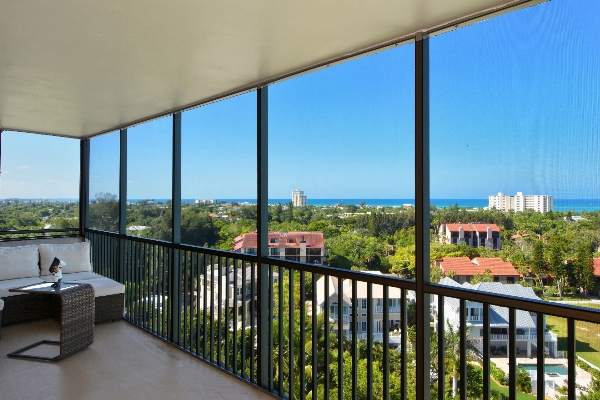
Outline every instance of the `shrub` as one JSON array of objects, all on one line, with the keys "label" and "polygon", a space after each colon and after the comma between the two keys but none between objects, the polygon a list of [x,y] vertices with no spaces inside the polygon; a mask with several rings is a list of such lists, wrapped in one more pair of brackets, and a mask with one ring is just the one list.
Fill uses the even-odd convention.
[{"label": "shrub", "polygon": [[526,393],[531,393],[532,389],[532,384],[530,375],[527,372],[524,367],[520,366],[517,370],[516,377],[516,384],[517,390]]},{"label": "shrub", "polygon": [[492,362],[490,362],[490,372],[491,374],[498,383],[502,385],[505,385],[507,380],[506,374]]}]

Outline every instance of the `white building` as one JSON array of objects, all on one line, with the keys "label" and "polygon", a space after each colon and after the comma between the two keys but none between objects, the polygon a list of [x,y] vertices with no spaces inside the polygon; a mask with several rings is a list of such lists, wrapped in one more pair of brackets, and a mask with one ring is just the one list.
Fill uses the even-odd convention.
[{"label": "white building", "polygon": [[537,212],[547,212],[553,210],[553,196],[547,195],[525,195],[521,192],[517,192],[516,196],[506,196],[500,191],[497,196],[489,196],[488,208],[491,209],[495,208],[495,209],[503,211],[510,211],[521,212],[527,210],[533,210]]},{"label": "white building", "polygon": [[[328,276],[327,280],[322,276],[317,282],[317,314],[324,312],[325,308],[329,307],[329,319],[334,331],[338,331],[338,315],[341,310],[343,334],[348,337],[352,337],[352,319],[355,314],[357,322],[357,339],[366,339],[370,328],[373,339],[378,342],[383,342],[383,335],[388,335],[390,347],[398,347],[401,343],[400,329],[401,319],[401,288],[388,287],[388,310],[389,326],[385,326],[383,322],[383,306],[384,302],[383,285],[372,285],[372,301],[368,299],[367,282],[358,281],[356,289],[356,311],[352,312],[352,303],[353,289],[351,280],[343,280],[343,287],[339,287],[337,277]],[[407,291],[407,301],[414,302],[414,292]],[[342,290],[343,304],[341,308],[338,303],[338,292]],[[327,281],[328,288],[329,297],[325,298],[325,287]],[[382,274],[378,271],[364,271],[373,274]],[[370,311],[371,319],[367,318]]]},{"label": "white building", "polygon": [[305,196],[303,191],[299,190],[294,190],[292,193],[292,202],[294,207],[302,207],[307,205],[307,197]]}]

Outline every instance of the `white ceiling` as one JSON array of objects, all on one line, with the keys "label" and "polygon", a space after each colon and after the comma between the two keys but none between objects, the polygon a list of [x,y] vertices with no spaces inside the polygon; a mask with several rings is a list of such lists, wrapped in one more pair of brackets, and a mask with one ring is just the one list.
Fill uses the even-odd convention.
[{"label": "white ceiling", "polygon": [[271,1],[259,0],[232,1],[68,0],[0,0],[0,129],[42,133],[72,137],[89,137],[265,84],[333,61],[337,61],[413,35],[418,31],[430,32],[440,27],[478,16],[482,13],[519,5],[524,1],[492,0]]}]

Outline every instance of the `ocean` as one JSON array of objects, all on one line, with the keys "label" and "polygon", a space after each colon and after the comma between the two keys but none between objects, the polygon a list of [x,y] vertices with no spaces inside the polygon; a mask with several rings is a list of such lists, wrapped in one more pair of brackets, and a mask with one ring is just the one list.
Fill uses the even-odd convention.
[{"label": "ocean", "polygon": [[[314,206],[332,206],[336,204],[349,205],[359,205],[363,202],[369,206],[401,207],[405,204],[415,204],[414,199],[345,199],[341,198],[333,199],[317,199],[307,198],[307,204]],[[554,211],[570,211],[574,212],[589,211],[596,211],[600,210],[600,199],[554,199]],[[431,203],[440,208],[453,206],[457,203],[459,207],[474,208],[483,208],[488,206],[488,199],[445,199],[431,199]],[[214,199],[218,201],[225,201],[229,202],[234,201],[242,203],[245,202],[255,204],[257,199]],[[269,199],[269,204],[286,204],[290,202],[291,198],[282,198],[278,199]],[[183,199],[182,202],[194,202],[196,199]]]},{"label": "ocean", "polygon": [[[337,204],[348,205],[353,204],[357,206],[364,202],[368,206],[402,207],[405,204],[415,204],[414,199],[353,199],[341,198],[319,199],[307,198],[307,204],[314,206],[333,206]],[[554,211],[570,211],[579,213],[583,211],[596,211],[600,210],[600,199],[554,199]],[[464,208],[483,208],[488,206],[488,199],[452,199],[441,198],[439,199],[431,199],[431,203],[440,208],[457,205]],[[217,201],[234,202],[256,204],[256,199],[242,198],[227,198],[225,199],[211,199]],[[269,200],[269,204],[286,204],[290,202],[292,198],[274,198]],[[77,202],[78,199],[64,198],[62,199],[44,199],[47,201],[59,201],[66,202],[73,201]],[[197,199],[182,199],[182,203],[193,203]],[[134,203],[143,200],[148,200],[147,199],[129,199],[128,201]],[[167,199],[153,199],[155,202],[166,203]],[[17,199],[21,201],[38,201],[42,199]],[[14,199],[3,199],[6,200],[16,200]]]}]

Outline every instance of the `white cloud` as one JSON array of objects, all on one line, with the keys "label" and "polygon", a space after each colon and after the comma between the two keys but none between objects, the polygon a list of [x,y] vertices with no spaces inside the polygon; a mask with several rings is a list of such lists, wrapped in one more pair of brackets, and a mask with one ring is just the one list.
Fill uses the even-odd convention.
[{"label": "white cloud", "polygon": [[23,165],[18,168],[20,169],[29,169],[32,167],[25,165]]}]

